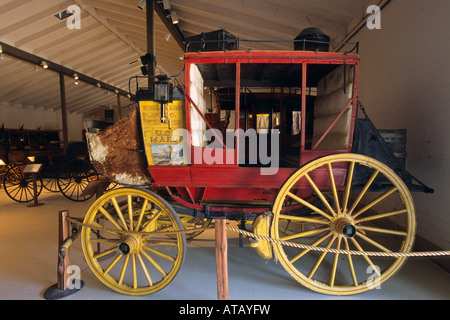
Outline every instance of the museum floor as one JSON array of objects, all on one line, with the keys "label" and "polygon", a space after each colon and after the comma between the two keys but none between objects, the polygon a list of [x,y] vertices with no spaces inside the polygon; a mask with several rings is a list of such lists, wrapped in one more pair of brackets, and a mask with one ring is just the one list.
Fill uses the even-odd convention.
[{"label": "museum floor", "polygon": [[[17,203],[8,198],[2,189],[0,192],[0,300],[43,300],[43,292],[56,282],[58,223],[58,211],[69,210],[71,217],[83,217],[95,198],[81,204],[65,199],[61,194],[53,194],[45,191],[41,194],[39,202],[45,204],[39,207],[28,207],[24,204]],[[84,286],[81,291],[64,299],[70,300],[126,300],[137,299],[160,300],[213,300],[217,299],[215,252],[214,230],[208,230],[194,240],[189,241],[185,260],[179,273],[170,285],[158,293],[142,297],[131,297],[122,295],[109,289],[97,280],[84,260],[79,238],[72,247],[70,255],[71,263],[79,266],[82,271],[81,276]],[[297,283],[284,269],[281,265],[272,260],[268,261],[261,259],[255,250],[247,246],[239,247],[238,234],[228,231],[229,245],[229,297],[233,300],[320,300],[343,299],[313,292]],[[394,278],[390,280],[379,289],[345,299],[364,300],[407,300],[450,299],[450,275],[425,258],[411,258]]]}]

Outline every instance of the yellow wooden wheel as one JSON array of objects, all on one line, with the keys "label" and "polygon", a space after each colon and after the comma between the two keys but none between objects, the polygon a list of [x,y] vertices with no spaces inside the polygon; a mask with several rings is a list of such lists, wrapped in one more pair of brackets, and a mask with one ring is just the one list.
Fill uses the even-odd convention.
[{"label": "yellow wooden wheel", "polygon": [[[306,165],[294,173],[283,185],[274,203],[273,210],[274,215],[271,231],[273,238],[307,245],[346,250],[392,252],[410,252],[413,244],[416,229],[414,204],[410,192],[402,180],[388,167],[376,160],[365,156],[353,154],[340,154],[320,158]],[[287,272],[304,286],[317,292],[334,295],[349,295],[362,293],[375,288],[380,288],[383,283],[394,275],[406,261],[405,257],[400,258],[364,256],[322,252],[274,244],[275,253]],[[282,213],[283,206],[297,202],[305,206],[296,212]],[[304,192],[310,188],[310,193]]]},{"label": "yellow wooden wheel", "polygon": [[85,224],[99,227],[83,227],[82,234],[82,246],[85,257],[92,271],[100,281],[110,288],[120,293],[130,295],[145,295],[157,292],[165,287],[174,279],[180,268],[185,255],[186,239],[184,234],[178,233],[169,239],[163,234],[148,234],[152,232],[165,231],[177,231],[183,229],[181,222],[175,211],[164,199],[150,191],[128,188],[123,188],[110,191],[97,200],[90,208],[84,220]]}]

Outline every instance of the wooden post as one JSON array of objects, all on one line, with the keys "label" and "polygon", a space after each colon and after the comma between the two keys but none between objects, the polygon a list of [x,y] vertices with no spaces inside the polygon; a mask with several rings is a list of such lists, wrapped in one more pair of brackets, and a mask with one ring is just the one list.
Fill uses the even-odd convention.
[{"label": "wooden post", "polygon": [[215,227],[216,251],[217,277],[217,290],[218,300],[229,300],[228,289],[228,270],[227,255],[228,247],[226,229],[226,217],[216,218]]},{"label": "wooden post", "polygon": [[147,53],[151,54],[152,60],[148,66],[148,85],[149,89],[153,88],[154,78],[156,74],[156,70],[155,51],[155,4],[156,0],[146,0],[146,23],[147,31],[146,29],[147,35]]},{"label": "wooden post", "polygon": [[32,174],[31,172],[33,184],[33,195],[34,199],[33,203],[27,205],[27,207],[36,207],[44,205],[43,203],[39,203],[38,201],[37,186],[37,173],[33,172]]},{"label": "wooden post", "polygon": [[122,114],[121,107],[122,109],[121,102],[121,97],[119,92],[117,95],[117,102],[118,108],[117,117],[116,121],[118,121],[122,119]]},{"label": "wooden post", "polygon": [[68,134],[67,113],[67,109],[66,96],[65,85],[64,74],[60,72],[59,74],[60,82],[60,89],[61,109],[62,123],[63,139],[64,149],[65,151],[68,145]]},{"label": "wooden post", "polygon": [[[67,285],[68,280],[69,276],[67,270],[70,265],[70,261],[68,252],[66,252],[62,255],[60,254],[58,259],[57,280],[58,290],[66,290],[68,286]],[[70,237],[70,225],[67,219],[69,215],[69,211],[59,211],[59,231],[58,248],[61,248],[66,240]]]},{"label": "wooden post", "polygon": [[[46,289],[43,295],[46,300],[55,300],[63,298],[80,291],[84,285],[83,281],[79,280],[79,284],[74,288],[69,287],[68,283],[70,278],[69,271],[70,264],[69,253],[69,248],[72,243],[76,239],[76,235],[70,236],[71,231],[70,228],[70,224],[67,218],[69,217],[69,211],[65,210],[66,211],[60,211],[58,217],[59,232],[58,245],[58,256],[57,279],[57,283]],[[66,251],[60,251],[63,246]]]}]

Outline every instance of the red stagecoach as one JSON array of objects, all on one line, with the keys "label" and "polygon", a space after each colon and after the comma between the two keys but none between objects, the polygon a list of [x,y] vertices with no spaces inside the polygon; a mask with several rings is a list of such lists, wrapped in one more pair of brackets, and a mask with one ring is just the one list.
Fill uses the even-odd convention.
[{"label": "red stagecoach", "polygon": [[[107,193],[94,203],[84,219],[92,228],[83,227],[82,240],[84,253],[92,270],[105,285],[121,293],[136,295],[153,293],[167,286],[178,272],[185,253],[186,239],[202,232],[165,234],[153,232],[207,226],[212,219],[219,217],[240,221],[243,228],[251,228],[254,233],[275,239],[321,247],[362,251],[407,252],[411,250],[416,229],[414,206],[410,191],[433,192],[421,183],[413,184],[414,179],[404,168],[404,131],[379,132],[367,118],[357,119],[358,109],[363,108],[358,100],[359,55],[353,51],[342,53],[328,52],[329,42],[298,40],[293,51],[273,51],[239,50],[239,41],[221,31],[218,40],[209,41],[206,35],[193,39],[185,55],[185,87],[174,86],[168,76],[157,76],[151,88],[137,88],[135,97],[140,107],[112,127],[101,131],[90,129],[87,135],[91,157],[99,172],[125,187]],[[250,244],[266,259],[276,257],[293,278],[310,289],[327,294],[346,295],[361,293],[373,288],[373,278],[380,285],[401,268],[406,258],[379,259],[372,257],[320,252],[251,239]]]}]

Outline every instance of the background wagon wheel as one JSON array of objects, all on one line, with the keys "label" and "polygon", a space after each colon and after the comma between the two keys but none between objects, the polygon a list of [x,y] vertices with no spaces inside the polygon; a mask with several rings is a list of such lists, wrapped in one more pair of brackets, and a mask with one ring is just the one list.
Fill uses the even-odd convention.
[{"label": "background wagon wheel", "polygon": [[[416,229],[414,204],[409,190],[400,178],[388,167],[376,160],[365,156],[352,154],[343,154],[320,158],[306,165],[293,174],[284,184],[277,197],[273,207],[272,238],[316,246],[346,250],[392,252],[410,252],[413,244]],[[356,256],[321,252],[284,246],[275,243],[274,249],[284,268],[298,281],[305,286],[317,292],[334,295],[350,295],[364,292],[380,286],[397,272],[405,262],[406,258]],[[310,210],[310,214],[290,215],[280,213],[287,199],[297,201]],[[312,189],[321,204],[311,204],[296,195],[299,184]],[[355,185],[356,181],[361,181],[361,176],[368,178],[360,185]]]},{"label": "background wagon wheel", "polygon": [[60,192],[60,190],[58,184],[58,180],[56,177],[44,176],[46,177],[42,177],[42,179],[43,187],[47,190],[54,193]]},{"label": "background wagon wheel", "polygon": [[73,161],[64,166],[60,171],[57,181],[60,192],[67,198],[73,201],[77,202],[81,202],[86,201],[93,197],[95,194],[83,194],[83,192],[86,188],[91,180],[92,176],[89,166],[86,166],[83,162]]},{"label": "background wagon wheel", "polygon": [[[22,203],[26,203],[34,200],[34,188],[32,174],[23,172],[25,167],[24,163],[23,165],[15,165],[9,168],[6,172],[3,179],[3,186],[5,191],[10,198],[15,201]],[[37,196],[39,196],[42,190],[42,180],[38,175],[36,179]]]},{"label": "background wagon wheel", "polygon": [[[186,242],[185,235],[181,233],[176,234],[173,239],[169,239],[164,235],[149,235],[144,233],[169,230],[183,230],[181,222],[174,210],[164,199],[149,191],[126,188],[122,188],[111,191],[100,198],[92,205],[84,219],[84,223],[105,226],[109,231],[98,231],[91,228],[83,227],[82,234],[82,246],[85,257],[91,269],[99,280],[110,288],[120,293],[131,295],[146,295],[159,291],[168,285],[174,278],[180,269],[185,253]],[[116,230],[134,231],[134,234],[126,235],[116,232]]]}]

